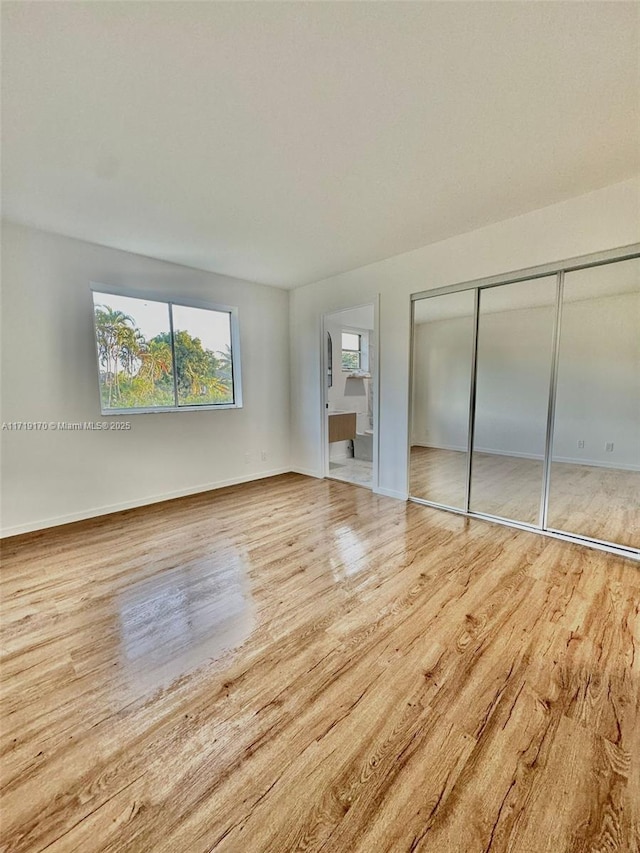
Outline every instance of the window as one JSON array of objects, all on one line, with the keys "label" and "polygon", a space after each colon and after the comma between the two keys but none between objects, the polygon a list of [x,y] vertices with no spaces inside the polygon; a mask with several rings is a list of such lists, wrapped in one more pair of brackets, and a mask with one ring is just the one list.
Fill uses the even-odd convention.
[{"label": "window", "polygon": [[236,309],[225,306],[181,303],[93,289],[94,323],[97,351],[101,408],[102,414],[190,410],[237,407],[242,406],[240,380],[239,345]]},{"label": "window", "polygon": [[356,333],[342,332],[342,371],[360,370],[362,367],[362,336]]}]

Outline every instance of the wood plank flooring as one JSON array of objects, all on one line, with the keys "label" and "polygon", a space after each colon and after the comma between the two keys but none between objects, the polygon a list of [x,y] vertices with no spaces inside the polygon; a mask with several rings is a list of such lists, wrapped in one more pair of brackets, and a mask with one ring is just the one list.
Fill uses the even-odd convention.
[{"label": "wood plank flooring", "polygon": [[1,851],[99,853],[238,853],[426,851],[433,853],[566,853],[640,850],[640,569],[637,563],[583,547],[379,496],[341,482],[287,475],[4,541],[1,581],[2,610]]},{"label": "wood plank flooring", "polygon": [[[603,540],[638,549],[640,545],[640,472],[584,465],[554,462],[552,466],[549,506],[549,527],[561,531]],[[471,506],[474,511],[536,525],[538,524],[544,464],[539,460],[493,454],[473,452]],[[411,495],[460,509],[464,505],[467,457],[465,452],[415,446],[411,450]]]}]

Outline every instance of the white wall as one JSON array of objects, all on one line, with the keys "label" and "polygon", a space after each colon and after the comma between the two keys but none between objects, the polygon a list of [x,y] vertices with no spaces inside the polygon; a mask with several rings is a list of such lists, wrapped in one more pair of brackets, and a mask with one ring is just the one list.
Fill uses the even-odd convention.
[{"label": "white wall", "polygon": [[452,450],[466,450],[468,442],[469,410],[473,332],[473,317],[456,317],[438,321],[416,325],[414,333],[414,349],[412,431],[412,445],[429,446]]},{"label": "white wall", "polygon": [[[640,471],[640,293],[567,303],[563,309],[553,454],[554,459],[568,459]],[[614,452],[605,452],[606,442],[614,443]],[[585,441],[584,449],[577,449],[577,440]]]},{"label": "white wall", "polygon": [[[2,526],[4,535],[90,516],[293,468],[321,477],[322,376],[321,372],[322,314],[376,301],[380,293],[380,423],[379,492],[406,497],[410,312],[410,293],[638,242],[640,238],[640,179],[634,179],[295,290],[291,293],[227,278],[4,223],[2,239],[3,421],[79,421],[100,419],[89,281],[233,304],[239,306],[245,407],[239,410],[130,416],[132,431],[120,433],[82,432],[2,432]],[[288,387],[289,363],[291,376],[291,420]]]},{"label": "white wall", "polygon": [[[2,340],[3,396],[2,421],[60,421],[129,420],[133,428],[128,432],[2,432],[2,531],[6,535],[289,470],[289,422],[288,292],[211,274],[3,222],[2,247]],[[244,407],[230,410],[101,417],[98,392],[89,282],[218,302],[239,307]]]},{"label": "white wall", "polygon": [[[554,459],[640,470],[640,292],[564,304],[554,443]],[[543,458],[546,429],[553,310],[545,306],[481,315],[475,439],[478,450]],[[467,440],[472,321],[466,316],[417,325],[414,334],[415,352],[412,443],[466,451]],[[605,452],[605,443],[614,442],[614,452]],[[538,345],[547,339],[549,348]]]},{"label": "white wall", "polygon": [[[475,425],[475,446],[477,450],[543,459],[546,436],[554,308],[549,306],[492,313],[481,311],[479,327]],[[467,442],[472,330],[473,318],[457,318],[417,326],[414,335],[418,349],[416,362],[413,434],[417,443],[466,451]]]},{"label": "white wall", "polygon": [[290,305],[292,398],[292,464],[295,470],[321,476],[321,408],[320,331],[322,314],[356,304],[371,302],[380,294],[380,428],[379,492],[400,497],[407,496],[407,471],[410,311],[410,293],[525,268],[626,245],[640,241],[640,179],[636,178],[579,197],[321,281],[292,291]]}]

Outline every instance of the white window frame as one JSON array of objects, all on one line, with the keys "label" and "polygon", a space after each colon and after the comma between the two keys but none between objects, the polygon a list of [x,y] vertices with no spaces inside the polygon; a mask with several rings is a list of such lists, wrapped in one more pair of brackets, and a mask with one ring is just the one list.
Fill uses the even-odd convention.
[{"label": "white window frame", "polygon": [[[165,413],[215,411],[223,409],[243,408],[238,308],[213,302],[179,297],[174,298],[152,291],[119,288],[90,281],[92,322],[94,331],[94,347],[96,355],[96,361],[100,407],[102,416],[145,414],[161,414]],[[230,314],[230,330],[234,402],[228,403],[176,406],[121,408],[104,408],[102,401],[102,391],[100,383],[100,373],[101,369],[98,355],[97,332],[95,321],[95,308],[93,298],[94,292],[110,295],[163,303],[169,306],[181,306],[216,311]],[[173,329],[171,321],[171,311],[169,307],[170,331],[173,338]],[[174,387],[177,380],[175,373],[175,363],[173,363]]]},{"label": "white window frame", "polygon": [[[361,329],[346,328],[341,328],[341,335],[340,339],[341,369],[343,373],[352,373],[361,374],[369,372],[368,334]],[[359,352],[359,368],[344,368],[342,361],[342,356],[344,352],[352,353]],[[359,340],[359,350],[344,349],[342,346],[342,334],[346,334],[357,335]]]}]

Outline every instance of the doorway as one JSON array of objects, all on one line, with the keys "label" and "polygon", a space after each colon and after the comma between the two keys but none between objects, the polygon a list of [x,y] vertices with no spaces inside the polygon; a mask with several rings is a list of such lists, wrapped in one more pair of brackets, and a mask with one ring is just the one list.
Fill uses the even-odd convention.
[{"label": "doorway", "polygon": [[323,441],[324,473],[326,477],[371,489],[377,485],[377,356],[376,307],[373,303],[324,314],[322,327],[323,354]]}]

